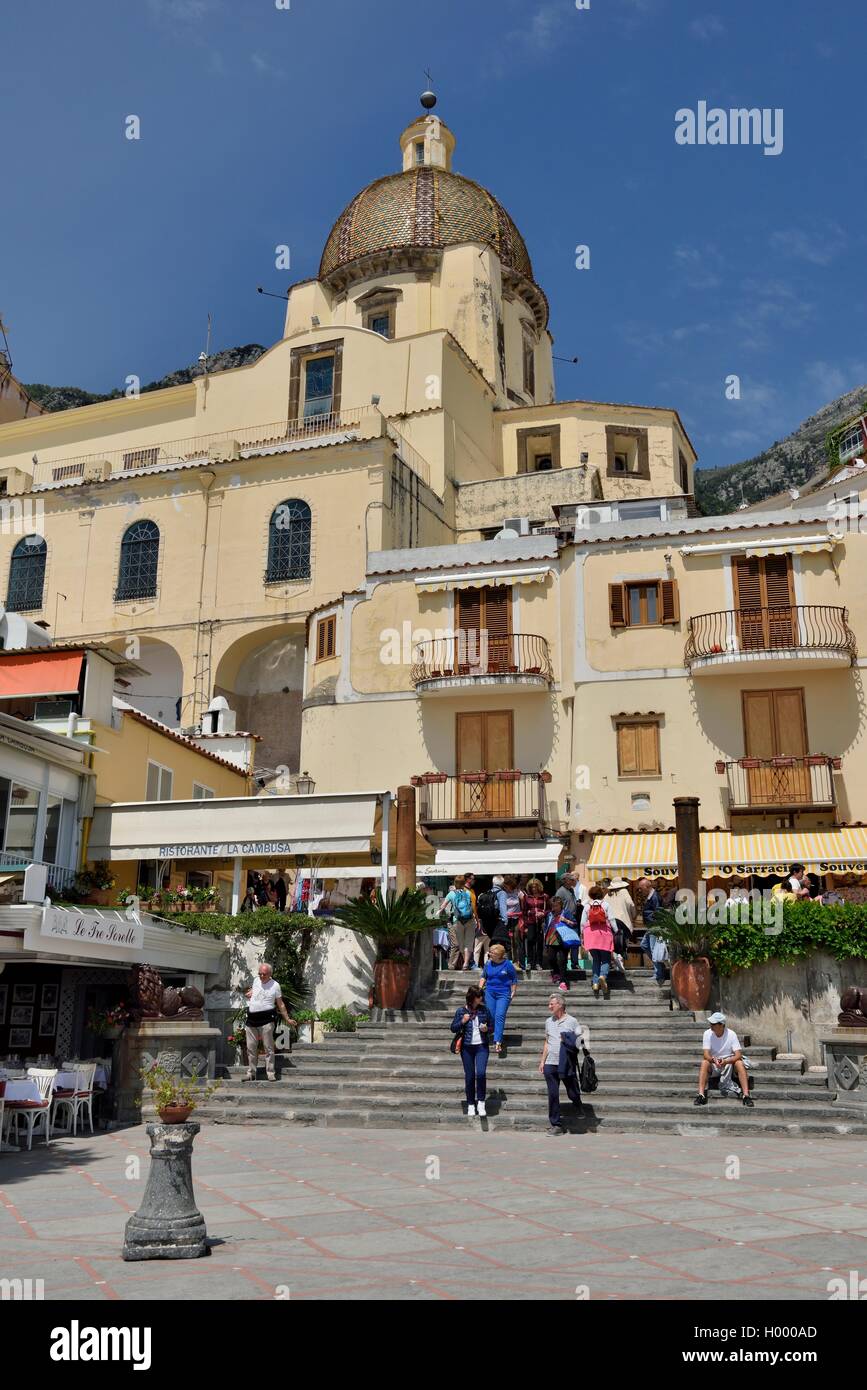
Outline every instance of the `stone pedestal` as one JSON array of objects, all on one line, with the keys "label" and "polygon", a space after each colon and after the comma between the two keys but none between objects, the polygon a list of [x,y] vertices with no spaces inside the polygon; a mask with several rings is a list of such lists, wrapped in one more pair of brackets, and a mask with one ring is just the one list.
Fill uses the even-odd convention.
[{"label": "stone pedestal", "polygon": [[122,1256],[124,1260],[165,1259],[190,1259],[209,1255],[205,1222],[196,1205],[191,1171],[193,1140],[201,1127],[193,1121],[180,1124],[151,1123],[146,1126],[151,1142],[151,1165],[142,1205],[127,1222]]},{"label": "stone pedestal", "polygon": [[[138,1105],[144,1095],[140,1071],[156,1062],[180,1077],[198,1076],[204,1079],[215,1075],[216,1047],[222,1035],[205,1020],[144,1020],[127,1028],[116,1046],[113,1072],[117,1121],[124,1122],[139,1120],[143,1114]],[[145,1114],[154,1113],[149,1094],[146,1099]]]},{"label": "stone pedestal", "polygon": [[833,1027],[821,1031],[819,1036],[824,1048],[828,1087],[838,1092],[838,1101],[848,1106],[854,1105],[867,1107],[867,1028],[855,1028]]}]

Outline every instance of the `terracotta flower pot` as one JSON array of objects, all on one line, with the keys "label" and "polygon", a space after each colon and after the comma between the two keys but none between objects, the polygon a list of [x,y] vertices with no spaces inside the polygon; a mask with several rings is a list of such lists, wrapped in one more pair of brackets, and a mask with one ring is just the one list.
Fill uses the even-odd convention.
[{"label": "terracotta flower pot", "polygon": [[166,1124],[180,1124],[186,1122],[192,1112],[193,1107],[180,1105],[170,1105],[159,1110],[159,1116],[162,1122]]},{"label": "terracotta flower pot", "polygon": [[674,962],[671,968],[671,985],[681,1009],[696,1012],[705,1011],[710,998],[711,988],[711,967],[709,959],[704,956],[691,960],[679,960]]},{"label": "terracotta flower pot", "polygon": [[105,889],[92,889],[89,895],[88,900],[91,904],[99,906],[107,906],[110,904],[113,890]]},{"label": "terracotta flower pot", "polygon": [[404,1005],[409,988],[411,969],[409,962],[395,961],[380,961],[374,965],[374,982],[375,996],[378,1008],[401,1009]]}]

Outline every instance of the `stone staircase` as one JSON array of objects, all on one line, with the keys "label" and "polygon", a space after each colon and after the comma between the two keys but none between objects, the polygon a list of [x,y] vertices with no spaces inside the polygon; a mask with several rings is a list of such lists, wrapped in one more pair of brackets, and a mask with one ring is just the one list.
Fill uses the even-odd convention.
[{"label": "stone staircase", "polygon": [[[445,1125],[539,1130],[547,1125],[547,1091],[537,1069],[551,984],[546,972],[522,980],[507,1019],[504,1057],[491,1056],[488,1067],[487,1120],[466,1119],[461,1061],[450,1053],[450,1019],[476,975],[441,971],[428,998],[409,1012],[378,1011],[353,1034],[329,1034],[321,1044],[297,1045],[279,1063],[278,1081],[245,1081],[243,1068],[233,1068],[213,1097],[196,1111],[196,1117],[219,1123],[300,1123],[341,1127],[418,1128]],[[573,982],[566,1006],[586,1031],[599,1076],[599,1090],[585,1098],[585,1117],[579,1121],[562,1091],[563,1122],[576,1133],[596,1130],[734,1134],[789,1133],[807,1136],[867,1133],[867,1116],[836,1104],[822,1077],[803,1072],[799,1061],[775,1060],[776,1049],[741,1038],[752,1065],[753,1110],[712,1090],[706,1109],[693,1107],[704,1021],[670,1008],[669,991],[658,986],[647,969],[612,978],[610,999],[597,1000],[588,980]]]}]

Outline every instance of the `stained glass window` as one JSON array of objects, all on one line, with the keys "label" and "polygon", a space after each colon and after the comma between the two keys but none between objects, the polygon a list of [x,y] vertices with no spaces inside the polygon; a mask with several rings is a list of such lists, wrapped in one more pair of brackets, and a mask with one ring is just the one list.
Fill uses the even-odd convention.
[{"label": "stained glass window", "polygon": [[266,575],[267,582],[310,578],[311,512],[309,506],[301,500],[291,499],[278,505],[272,514],[269,527],[268,561]]},{"label": "stained glass window", "polygon": [[11,559],[6,607],[9,611],[23,611],[39,609],[42,605],[43,591],[47,552],[46,542],[41,536],[31,535],[20,540],[14,548]]},{"label": "stained glass window", "polygon": [[148,520],[134,523],[126,530],[122,538],[118,582],[115,598],[119,600],[153,597],[157,591],[157,575],[160,533],[156,524]]}]

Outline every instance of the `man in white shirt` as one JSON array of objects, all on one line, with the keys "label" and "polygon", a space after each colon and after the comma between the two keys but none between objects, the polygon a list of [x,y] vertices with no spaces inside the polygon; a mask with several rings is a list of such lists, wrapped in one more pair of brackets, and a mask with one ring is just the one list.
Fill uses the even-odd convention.
[{"label": "man in white shirt", "polygon": [[749,1081],[739,1040],[735,1032],[727,1027],[726,1017],[719,1011],[708,1016],[709,1027],[703,1034],[703,1054],[699,1077],[699,1093],[694,1102],[696,1106],[707,1106],[707,1093],[709,1078],[721,1076],[725,1066],[732,1065],[743,1093],[742,1104],[753,1109],[754,1103],[749,1094]]},{"label": "man in white shirt", "polygon": [[256,1081],[259,1043],[264,1047],[267,1079],[276,1082],[275,1037],[276,1016],[278,1012],[289,1027],[296,1026],[294,1019],[290,1018],[283,1001],[281,986],[273,978],[271,965],[263,962],[258,969],[258,978],[246,993],[249,1003],[245,1030],[248,1062],[247,1080]]}]

